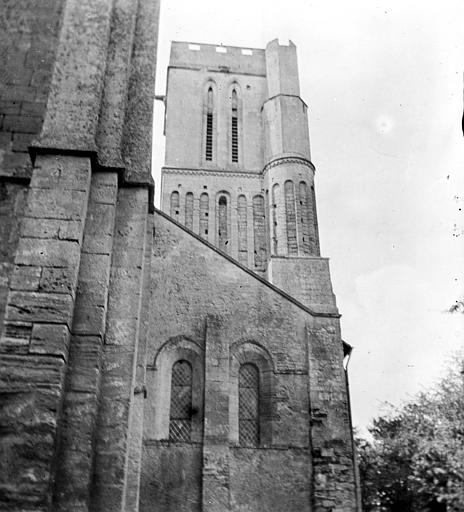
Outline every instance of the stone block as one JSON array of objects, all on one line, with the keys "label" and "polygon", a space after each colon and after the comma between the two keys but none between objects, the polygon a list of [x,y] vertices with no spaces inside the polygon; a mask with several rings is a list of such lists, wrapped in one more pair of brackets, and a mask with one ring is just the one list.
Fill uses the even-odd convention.
[{"label": "stone block", "polygon": [[71,340],[70,355],[71,359],[70,386],[73,391],[92,393],[96,393],[98,389],[101,369],[102,341],[99,336],[91,336],[73,335]]},{"label": "stone block", "polygon": [[138,322],[138,320],[135,316],[134,318],[112,318],[108,324],[105,336],[105,345],[114,345],[129,346],[133,345]]},{"label": "stone block", "polygon": [[6,153],[3,157],[2,166],[4,170],[9,169],[19,170],[26,169],[31,169],[31,163],[29,155],[26,153]]},{"label": "stone block", "polygon": [[68,220],[82,220],[85,213],[87,195],[85,191],[61,189],[54,190],[35,188],[31,188],[29,192],[28,202],[25,211],[25,216],[39,218],[52,218]]},{"label": "stone block", "polygon": [[[36,391],[37,386],[41,386],[44,391],[44,396],[32,396],[34,401],[39,400],[40,406],[45,408],[49,406],[58,405],[57,399],[59,399],[60,391],[63,386],[63,382],[65,367],[65,363],[60,357],[54,357],[38,355],[16,355],[4,354],[0,361],[0,392],[10,394],[24,392]],[[52,425],[56,425],[57,419],[49,410],[50,417],[46,418]],[[26,412],[19,410],[16,414]],[[41,421],[40,417],[36,420]]]},{"label": "stone block", "polygon": [[[31,322],[5,322],[3,332],[0,341],[0,350],[8,352],[22,352],[27,353],[30,341],[32,329],[33,327]],[[24,351],[20,350],[24,347]]]},{"label": "stone block", "polygon": [[87,216],[83,244],[83,251],[91,253],[111,254],[113,242],[113,238],[115,214],[115,209],[114,205],[101,204],[97,203],[91,203]]},{"label": "stone block", "polygon": [[25,85],[18,85],[14,87],[7,87],[3,88],[1,92],[3,101],[13,101],[18,102],[22,100],[30,101],[34,101],[37,96],[37,88]]},{"label": "stone block", "polygon": [[34,136],[33,134],[15,133],[13,135],[13,143],[12,147],[13,151],[20,152],[27,152],[28,150],[28,146],[30,146]]},{"label": "stone block", "polygon": [[81,236],[82,226],[82,221],[70,221],[54,219],[49,219],[26,217],[21,220],[21,236],[28,238],[44,238],[49,239],[58,238],[62,240],[79,241]]},{"label": "stone block", "polygon": [[91,176],[90,171],[91,167],[89,158],[85,157],[78,157],[55,155],[37,155],[33,175],[31,181],[31,188],[61,189],[83,191],[87,192],[89,189]]},{"label": "stone block", "polygon": [[30,346],[30,354],[42,354],[60,356],[66,360],[68,352],[70,335],[68,327],[63,324],[41,324],[35,323],[32,330]]},{"label": "stone block", "polygon": [[13,290],[20,290],[37,291],[39,286],[40,279],[42,272],[42,268],[34,266],[23,266],[15,265],[10,281],[10,288]]},{"label": "stone block", "polygon": [[33,292],[13,291],[9,294],[6,312],[6,318],[10,321],[33,322],[58,323],[63,323],[70,327],[72,316],[73,301],[71,296],[66,294],[41,293]]},{"label": "stone block", "polygon": [[58,238],[64,240],[68,240],[80,242],[82,238],[82,221],[62,221],[60,224]]},{"label": "stone block", "polygon": [[44,292],[63,293],[73,295],[77,284],[78,266],[73,266],[71,267],[58,268],[52,267],[43,267],[42,273],[39,285],[39,291]]},{"label": "stone block", "polygon": [[42,102],[36,102],[24,101],[22,102],[21,103],[21,114],[25,115],[42,116],[45,111],[46,104]]},{"label": "stone block", "polygon": [[42,126],[42,117],[36,116],[14,115],[5,115],[3,126],[4,131],[20,132],[23,133],[37,134]]},{"label": "stone block", "polygon": [[0,132],[0,147],[1,149],[9,151],[12,145],[12,133],[8,132]]},{"label": "stone block", "polygon": [[79,246],[76,242],[65,240],[57,240],[30,238],[21,238],[18,243],[15,263],[19,265],[41,266],[70,267],[77,267],[79,264],[79,259],[80,255]]},{"label": "stone block", "polygon": [[76,307],[73,322],[73,331],[77,334],[95,334],[104,336],[106,315],[106,307],[103,305],[97,305],[89,298],[89,294],[84,296],[84,300],[80,300],[79,292],[77,296],[79,303],[78,307]]},{"label": "stone block", "polygon": [[13,100],[7,101],[1,100],[0,103],[0,114],[11,115],[18,115],[20,112],[20,107],[21,103],[18,101]]}]

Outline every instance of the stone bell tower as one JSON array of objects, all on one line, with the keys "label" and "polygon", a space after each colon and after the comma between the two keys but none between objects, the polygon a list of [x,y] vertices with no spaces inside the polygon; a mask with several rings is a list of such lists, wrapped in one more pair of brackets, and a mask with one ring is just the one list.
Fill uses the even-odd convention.
[{"label": "stone bell tower", "polygon": [[315,168],[311,161],[307,111],[308,107],[300,96],[296,47],[291,41],[285,46],[276,39],[270,42],[264,50],[177,42],[172,44],[166,100],[166,161],[162,171],[162,209],[172,217],[305,305],[329,312],[336,312],[327,259],[320,256],[314,184]]}]

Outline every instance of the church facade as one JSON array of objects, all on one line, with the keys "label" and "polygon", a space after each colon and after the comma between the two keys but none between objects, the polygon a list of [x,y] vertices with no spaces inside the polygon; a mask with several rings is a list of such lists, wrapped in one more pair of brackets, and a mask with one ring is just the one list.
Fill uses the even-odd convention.
[{"label": "church facade", "polygon": [[342,363],[350,348],[343,342],[327,259],[320,256],[314,184],[314,166],[311,162],[306,105],[300,97],[295,45],[271,41],[264,50],[177,42],[172,45],[165,105],[166,158],[162,173],[162,210],[155,209],[150,165],[158,16],[158,2],[45,0],[39,4],[9,1],[7,29],[10,37],[5,87],[1,89],[1,159],[0,172],[2,249],[0,253],[0,508],[10,511],[161,512],[292,511],[345,512],[360,510],[346,373]]}]

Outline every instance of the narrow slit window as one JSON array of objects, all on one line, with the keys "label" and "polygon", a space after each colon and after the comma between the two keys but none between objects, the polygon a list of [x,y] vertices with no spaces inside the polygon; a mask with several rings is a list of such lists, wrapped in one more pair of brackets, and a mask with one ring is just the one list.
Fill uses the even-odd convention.
[{"label": "narrow slit window", "polygon": [[207,103],[206,126],[206,134],[205,153],[205,157],[206,161],[213,161],[213,91],[211,87],[209,87],[207,95]]},{"label": "narrow slit window", "polygon": [[232,162],[234,163],[238,162],[238,150],[239,152],[238,143],[238,106],[237,93],[234,88],[232,91],[232,101],[231,124],[231,148]]}]

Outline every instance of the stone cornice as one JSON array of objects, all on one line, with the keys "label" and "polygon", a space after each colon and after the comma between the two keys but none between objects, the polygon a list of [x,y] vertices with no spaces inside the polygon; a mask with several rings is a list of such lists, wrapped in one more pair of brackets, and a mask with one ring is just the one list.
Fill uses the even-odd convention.
[{"label": "stone cornice", "polygon": [[273,160],[266,164],[263,170],[264,175],[268,170],[272,168],[280,165],[291,164],[297,164],[307,166],[315,172],[315,168],[311,161],[307,159],[300,157],[282,157]]},{"label": "stone cornice", "polygon": [[162,173],[171,174],[195,175],[200,176],[209,176],[232,177],[249,178],[256,179],[261,177],[261,172],[255,172],[255,173],[243,171],[212,170],[202,169],[195,169],[191,168],[187,169],[183,168],[178,168],[162,167]]}]

